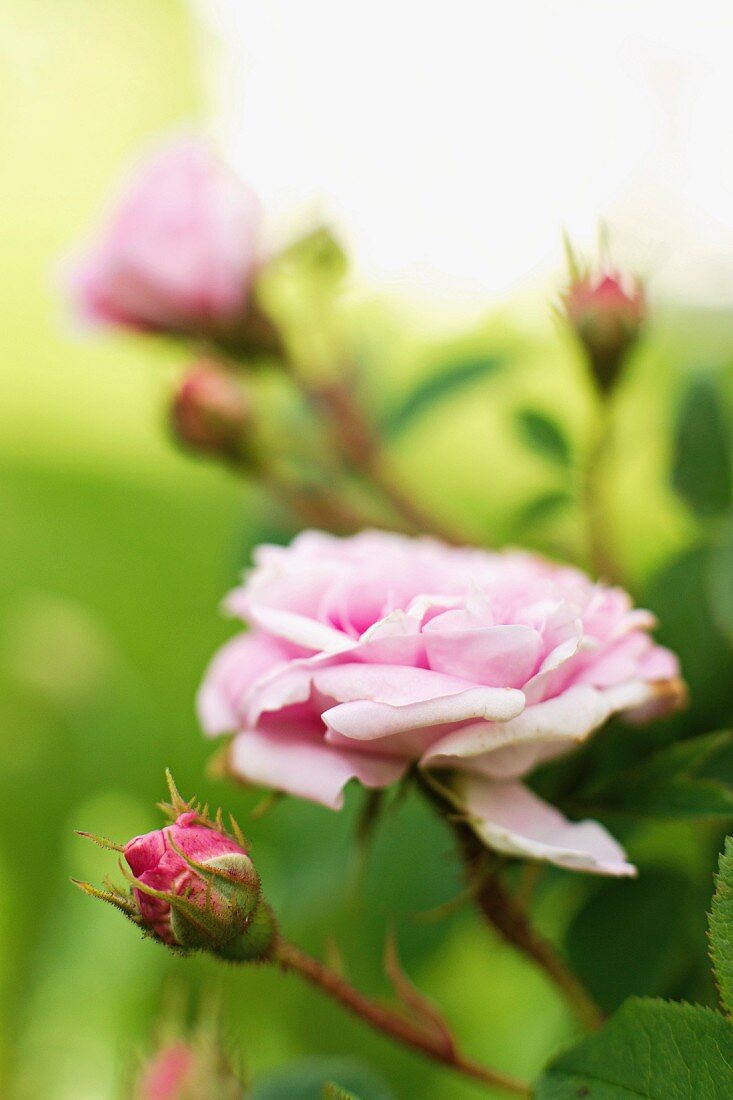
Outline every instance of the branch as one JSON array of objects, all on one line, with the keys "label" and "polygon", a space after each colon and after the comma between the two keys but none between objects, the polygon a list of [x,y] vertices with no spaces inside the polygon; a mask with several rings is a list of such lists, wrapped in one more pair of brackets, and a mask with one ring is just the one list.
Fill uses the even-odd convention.
[{"label": "branch", "polygon": [[536,962],[562,993],[580,1021],[586,1028],[596,1029],[603,1024],[603,1015],[585,988],[550,941],[544,938],[533,926],[528,914],[519,900],[511,895],[502,882],[498,871],[489,874],[481,873],[486,861],[486,849],[470,827],[463,822],[448,818],[456,836],[468,879],[478,884],[473,893],[475,903],[486,920],[510,943]]},{"label": "branch", "polygon": [[279,938],[276,944],[273,959],[286,971],[293,971],[370,1025],[374,1029],[392,1037],[395,1041],[419,1051],[425,1056],[489,1087],[501,1089],[516,1096],[529,1097],[531,1093],[529,1085],[513,1077],[474,1061],[457,1050],[451,1038],[434,1027],[415,1022],[408,1017],[368,997],[353,987],[342,977],[289,942]]}]

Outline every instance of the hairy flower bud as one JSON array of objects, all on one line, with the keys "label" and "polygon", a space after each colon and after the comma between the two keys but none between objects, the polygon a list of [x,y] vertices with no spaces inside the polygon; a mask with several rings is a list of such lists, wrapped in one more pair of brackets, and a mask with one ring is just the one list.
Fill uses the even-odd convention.
[{"label": "hairy flower bud", "polygon": [[608,271],[594,278],[587,272],[577,272],[563,299],[566,314],[585,350],[595,377],[601,389],[606,391],[611,389],[618,377],[626,355],[638,336],[645,317],[645,300],[642,286],[634,280],[625,280],[618,272]]},{"label": "hairy flower bud", "polygon": [[122,852],[128,865],[131,891],[127,894],[108,883],[106,890],[99,890],[85,883],[78,883],[85,892],[114,904],[149,935],[171,947],[185,951],[204,950],[234,962],[267,957],[274,938],[274,922],[268,906],[261,899],[259,877],[246,849],[244,837],[232,818],[232,833],[225,830],[220,812],[213,822],[198,805],[182,800],[170,778],[171,804],[164,807],[173,821],[169,826],[135,837],[123,847],[92,837],[97,842]]},{"label": "hairy flower bud", "polygon": [[247,448],[247,430],[252,424],[252,409],[240,382],[232,375],[212,364],[202,363],[193,368],[184,378],[173,398],[170,415],[174,433],[183,444],[192,449],[231,458],[243,457]]}]

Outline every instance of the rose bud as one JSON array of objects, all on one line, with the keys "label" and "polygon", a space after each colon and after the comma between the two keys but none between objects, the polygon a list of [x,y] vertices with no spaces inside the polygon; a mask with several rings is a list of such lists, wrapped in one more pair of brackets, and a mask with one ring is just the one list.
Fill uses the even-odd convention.
[{"label": "rose bud", "polygon": [[259,877],[246,849],[244,837],[233,818],[231,834],[224,827],[221,812],[212,823],[205,809],[183,800],[169,777],[172,802],[163,807],[173,823],[166,827],[134,838],[122,847],[89,834],[82,834],[102,845],[122,852],[129,868],[131,890],[128,894],[108,883],[103,891],[84,883],[76,882],[86,893],[112,903],[153,938],[175,949],[186,951],[204,950],[234,962],[266,957],[273,941],[274,928],[269,909],[261,899]]},{"label": "rose bud", "polygon": [[619,272],[608,271],[596,277],[576,270],[571,284],[563,297],[566,315],[584,348],[595,377],[603,392],[611,390],[619,375],[625,357],[637,338],[645,318],[646,309],[643,289],[637,281],[624,279]]},{"label": "rose bud", "polygon": [[92,324],[146,331],[208,335],[239,329],[248,310],[257,261],[257,239],[260,223],[260,206],[254,193],[222,162],[205,139],[190,137],[165,146],[138,170],[99,237],[71,272],[71,289],[81,317]]},{"label": "rose bud", "polygon": [[229,459],[244,458],[247,447],[247,430],[252,424],[252,408],[243,388],[243,384],[230,374],[212,364],[201,363],[193,368],[184,378],[174,396],[170,411],[171,425],[176,438],[190,449],[216,454]]},{"label": "rose bud", "polygon": [[206,1100],[214,1096],[221,1100],[243,1100],[246,1095],[244,1086],[234,1073],[223,1054],[211,1040],[187,1042],[177,1038],[164,1044],[143,1069],[134,1092],[135,1100]]}]

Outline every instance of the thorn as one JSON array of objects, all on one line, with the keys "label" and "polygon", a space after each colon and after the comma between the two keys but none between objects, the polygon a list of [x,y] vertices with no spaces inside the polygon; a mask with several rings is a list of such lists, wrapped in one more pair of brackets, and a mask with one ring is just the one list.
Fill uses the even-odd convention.
[{"label": "thorn", "polygon": [[272,790],[265,795],[250,812],[250,817],[255,820],[262,817],[284,797],[283,792]]},{"label": "thorn", "polygon": [[346,969],[343,954],[335,936],[329,935],[325,942],[325,959],[328,967],[342,978],[346,977]]},{"label": "thorn", "polygon": [[419,990],[403,970],[398,954],[394,929],[390,928],[387,934],[383,962],[385,972],[399,1001],[410,1010],[423,1026],[441,1041],[447,1055],[455,1054],[456,1042],[447,1023],[434,1003]]}]

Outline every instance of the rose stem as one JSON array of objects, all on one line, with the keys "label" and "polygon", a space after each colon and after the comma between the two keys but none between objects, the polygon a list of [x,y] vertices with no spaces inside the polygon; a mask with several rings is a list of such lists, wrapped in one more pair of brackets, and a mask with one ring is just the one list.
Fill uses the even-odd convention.
[{"label": "rose stem", "polygon": [[614,555],[610,550],[605,507],[602,491],[602,478],[608,455],[611,433],[611,403],[608,394],[599,391],[597,415],[591,430],[592,435],[584,461],[581,486],[581,499],[585,514],[587,550],[590,566],[597,577],[612,582],[622,581],[623,573]]},{"label": "rose stem", "polygon": [[391,1036],[394,1040],[419,1051],[429,1058],[490,1087],[502,1089],[515,1095],[528,1097],[532,1094],[527,1084],[511,1076],[480,1064],[462,1054],[447,1036],[416,1023],[386,1006],[369,998],[349,984],[344,978],[304,952],[296,946],[282,939],[278,939],[273,958],[286,971],[293,971],[362,1019],[375,1029]]},{"label": "rose stem", "polygon": [[457,839],[469,882],[480,882],[474,893],[475,903],[486,920],[510,943],[536,962],[563,994],[582,1024],[589,1029],[597,1029],[604,1021],[603,1014],[553,945],[534,928],[526,911],[519,901],[508,892],[497,872],[479,878],[480,870],[486,859],[486,848],[468,825],[453,818],[451,824]]},{"label": "rose stem", "polygon": [[293,483],[261,455],[254,455],[233,453],[223,456],[228,469],[237,476],[258,482],[267,491],[282,501],[307,526],[315,525],[342,534],[351,534],[368,525],[373,521],[334,493],[315,486],[311,488]]},{"label": "rose stem", "polygon": [[291,365],[290,374],[310,404],[328,423],[332,442],[346,464],[366,478],[410,529],[417,533],[431,533],[450,543],[460,545],[469,541],[418,506],[395,479],[385,462],[379,438],[359,405],[353,398],[346,384],[335,382],[317,385],[304,378],[296,365]]}]

